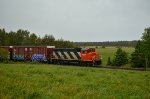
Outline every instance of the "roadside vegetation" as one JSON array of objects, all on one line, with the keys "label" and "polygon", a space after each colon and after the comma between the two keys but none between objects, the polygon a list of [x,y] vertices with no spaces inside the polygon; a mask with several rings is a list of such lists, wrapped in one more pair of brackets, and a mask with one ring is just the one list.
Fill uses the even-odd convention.
[{"label": "roadside vegetation", "polygon": [[0,64],[2,61],[2,63],[10,61],[8,60],[9,52],[4,49],[0,48]]}]

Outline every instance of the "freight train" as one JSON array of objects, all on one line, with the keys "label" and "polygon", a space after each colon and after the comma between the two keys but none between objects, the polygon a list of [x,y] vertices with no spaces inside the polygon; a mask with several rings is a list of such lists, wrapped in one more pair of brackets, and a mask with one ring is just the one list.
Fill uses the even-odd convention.
[{"label": "freight train", "polygon": [[90,66],[99,65],[102,63],[101,58],[99,54],[95,52],[95,48],[55,48],[55,46],[0,46],[0,48],[3,48],[9,52],[9,59],[15,61],[33,61],[46,62],[56,64],[73,64]]}]

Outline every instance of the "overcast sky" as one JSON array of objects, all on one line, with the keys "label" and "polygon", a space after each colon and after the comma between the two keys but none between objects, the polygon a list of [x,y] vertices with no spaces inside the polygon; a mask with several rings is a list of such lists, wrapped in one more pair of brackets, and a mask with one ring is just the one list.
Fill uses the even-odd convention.
[{"label": "overcast sky", "polygon": [[15,31],[21,28],[22,29],[28,30],[37,34],[38,35],[43,36],[46,34],[50,34],[54,35],[56,39],[61,38],[66,40],[77,41],[102,41],[131,40],[135,40],[140,39],[145,27],[150,27],[150,0],[0,0],[0,28],[5,28],[9,32],[10,30]]}]

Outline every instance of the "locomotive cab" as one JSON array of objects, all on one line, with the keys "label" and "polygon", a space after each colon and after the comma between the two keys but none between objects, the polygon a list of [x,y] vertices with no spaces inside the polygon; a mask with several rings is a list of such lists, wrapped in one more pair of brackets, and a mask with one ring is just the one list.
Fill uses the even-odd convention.
[{"label": "locomotive cab", "polygon": [[81,49],[81,60],[95,65],[100,65],[101,64],[101,60],[98,53],[95,52],[95,48],[85,48]]}]

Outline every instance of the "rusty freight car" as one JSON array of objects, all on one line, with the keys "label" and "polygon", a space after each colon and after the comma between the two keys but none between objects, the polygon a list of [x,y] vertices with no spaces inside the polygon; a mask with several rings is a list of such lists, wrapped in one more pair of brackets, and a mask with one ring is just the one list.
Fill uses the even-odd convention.
[{"label": "rusty freight car", "polygon": [[0,48],[2,48],[6,49],[9,53],[9,58],[10,60],[23,61],[32,61],[30,60],[35,61],[50,61],[50,58],[53,56],[51,56],[53,52],[53,49],[56,47],[54,46],[0,46]]}]

